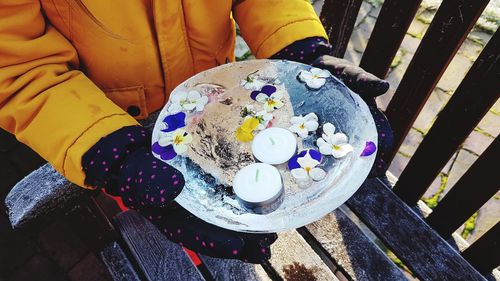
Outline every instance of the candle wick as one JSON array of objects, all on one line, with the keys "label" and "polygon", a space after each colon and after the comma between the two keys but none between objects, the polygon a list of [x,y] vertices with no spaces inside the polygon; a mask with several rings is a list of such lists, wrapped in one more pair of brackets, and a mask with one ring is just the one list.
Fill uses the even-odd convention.
[{"label": "candle wick", "polygon": [[271,141],[272,145],[275,145],[275,140],[274,142],[273,138],[270,137],[269,140]]},{"label": "candle wick", "polygon": [[259,175],[260,171],[258,168],[256,171],[255,181],[258,182],[259,178]]}]

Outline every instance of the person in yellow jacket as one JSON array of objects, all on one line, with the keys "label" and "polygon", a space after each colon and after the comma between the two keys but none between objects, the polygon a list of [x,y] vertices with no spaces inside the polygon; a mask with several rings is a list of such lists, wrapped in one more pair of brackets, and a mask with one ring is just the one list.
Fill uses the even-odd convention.
[{"label": "person in yellow jacket", "polygon": [[199,72],[234,60],[235,22],[239,25],[242,35],[257,58],[286,58],[318,65],[331,71],[371,98],[386,91],[389,84],[353,66],[327,55],[329,48],[325,29],[307,0],[177,0],[170,1],[150,0],[110,1],[88,0],[0,0],[0,127],[14,134],[18,140],[28,145],[49,162],[70,181],[85,188],[106,188],[110,193],[121,196],[127,206],[138,210],[155,224],[168,238],[192,249],[209,255],[258,262],[270,258],[269,245],[276,239],[276,235],[250,235],[224,230],[202,222],[172,202],[183,187],[184,179],[178,171],[153,157],[151,153],[149,132],[136,122],[163,107],[171,90],[181,82]]}]

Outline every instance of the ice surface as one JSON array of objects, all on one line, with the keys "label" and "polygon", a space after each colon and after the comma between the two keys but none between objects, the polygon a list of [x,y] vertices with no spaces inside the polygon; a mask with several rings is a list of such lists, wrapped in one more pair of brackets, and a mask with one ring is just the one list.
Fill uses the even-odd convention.
[{"label": "ice surface", "polygon": [[[296,78],[300,70],[309,70],[311,66],[287,61],[272,61],[255,60],[224,65],[192,77],[179,87],[183,88],[204,83],[220,85],[227,88],[232,87],[257,68],[259,73],[265,80],[283,83],[293,107],[293,115],[305,115],[313,111],[319,118],[319,125],[330,121],[339,131],[349,136],[349,142],[355,150],[339,161],[331,156],[325,157],[319,167],[327,172],[325,179],[314,183],[307,189],[293,188],[293,184],[288,184],[284,181],[285,191],[283,202],[278,209],[273,212],[262,215],[250,213],[240,206],[227,180],[221,180],[201,169],[199,165],[187,158],[178,157],[168,163],[179,169],[186,177],[186,185],[182,193],[175,200],[189,211],[205,221],[224,228],[246,232],[274,232],[297,228],[319,219],[345,202],[360,186],[368,175],[375,158],[375,154],[365,157],[359,157],[367,141],[377,142],[377,135],[375,125],[367,106],[358,95],[354,94],[341,82],[332,76],[327,79],[327,83],[318,90],[310,90]],[[320,135],[322,127],[305,139],[297,146],[307,148],[316,148],[315,141]],[[161,120],[167,113],[165,108],[160,114],[153,133],[153,142],[158,140]],[[213,72],[227,74],[224,81],[206,81]],[[284,176],[290,176],[284,164],[277,167]],[[232,85],[226,85],[232,76]]]}]

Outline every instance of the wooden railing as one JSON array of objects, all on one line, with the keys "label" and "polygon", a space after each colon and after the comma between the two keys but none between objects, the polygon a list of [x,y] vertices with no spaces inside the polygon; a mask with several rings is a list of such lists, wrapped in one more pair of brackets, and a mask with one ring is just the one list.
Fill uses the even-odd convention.
[{"label": "wooden railing", "polygon": [[[434,179],[486,113],[498,99],[500,92],[500,35],[497,31],[485,47],[436,120],[399,178],[393,190],[408,205],[415,206]],[[386,156],[386,160],[390,163],[435,86],[488,3],[486,0],[444,0],[440,6],[418,48],[385,112],[391,123],[395,137],[395,146],[391,154]],[[472,166],[452,188],[426,220],[430,226],[446,239],[500,189],[500,174],[498,159],[500,152],[499,137],[494,141]],[[385,77],[422,0],[385,0],[362,58],[360,66],[381,78]],[[326,0],[320,17],[335,47],[335,55],[342,57],[345,53],[362,0]],[[499,222],[461,254],[482,273],[488,272],[500,264],[499,246],[500,229]]]}]

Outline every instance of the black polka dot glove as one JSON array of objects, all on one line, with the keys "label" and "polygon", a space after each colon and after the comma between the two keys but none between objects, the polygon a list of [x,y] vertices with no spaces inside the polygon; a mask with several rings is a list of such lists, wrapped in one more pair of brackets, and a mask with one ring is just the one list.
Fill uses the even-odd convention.
[{"label": "black polka dot glove", "polygon": [[177,204],[171,201],[181,192],[184,185],[184,179],[181,173],[172,167],[157,159],[151,153],[151,145],[150,132],[140,126],[130,126],[121,129],[101,139],[83,156],[82,163],[86,176],[86,184],[99,188],[104,188],[109,194],[121,197],[125,205],[132,209],[136,209],[159,229],[168,239],[192,250],[207,255],[222,258],[238,259],[246,262],[260,263],[270,258],[270,246],[277,238],[276,234],[248,234],[227,230],[207,223],[194,216]]},{"label": "black polka dot glove", "polygon": [[82,165],[86,176],[85,183],[96,188],[104,188],[109,194],[121,197],[126,206],[133,209],[150,206],[155,207],[164,207],[180,193],[184,185],[184,179],[181,173],[169,165],[155,158],[151,152],[151,133],[139,126],[129,126],[118,130],[98,141],[82,158]]},{"label": "black polka dot glove", "polygon": [[168,239],[196,252],[213,257],[232,259],[237,259],[251,263],[261,263],[267,260],[271,257],[270,245],[277,239],[277,235],[273,233],[269,234],[258,234],[242,233],[221,228],[203,221],[190,213],[175,202],[173,202],[166,211],[156,208],[146,208],[141,210],[141,214],[150,220]]}]

